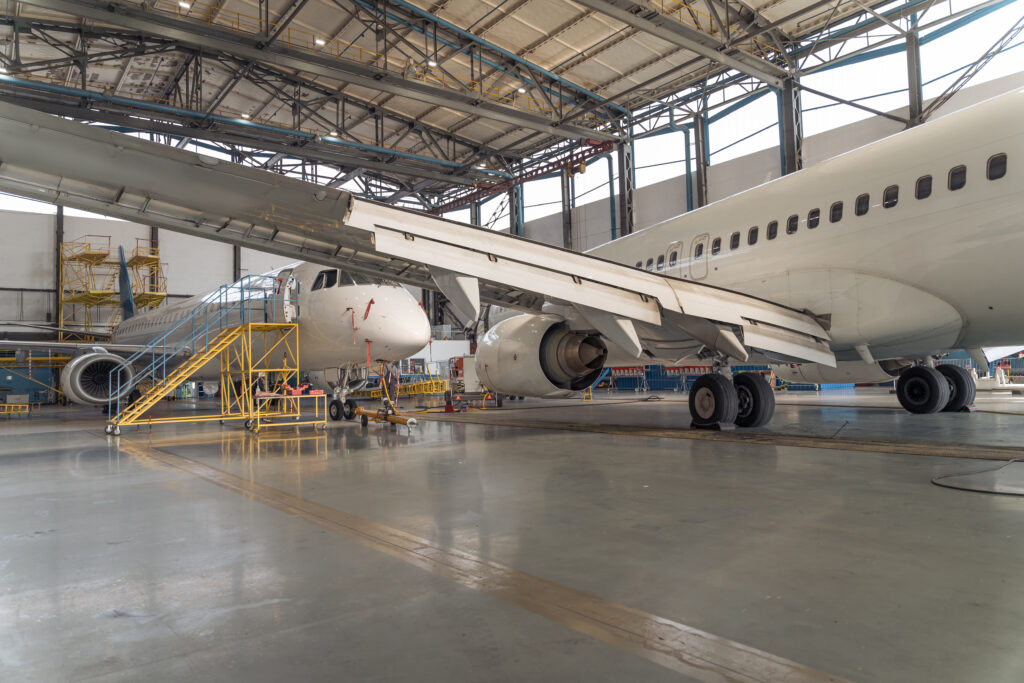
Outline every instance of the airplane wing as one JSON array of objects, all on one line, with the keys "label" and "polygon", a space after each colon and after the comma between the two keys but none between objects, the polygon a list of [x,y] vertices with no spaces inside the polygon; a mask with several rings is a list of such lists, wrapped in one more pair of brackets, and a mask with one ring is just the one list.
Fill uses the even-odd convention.
[{"label": "airplane wing", "polygon": [[0,349],[7,349],[17,351],[32,351],[68,353],[89,352],[101,349],[105,351],[119,355],[128,356],[140,350],[149,348],[141,345],[117,344],[102,341],[96,342],[77,342],[37,341],[0,340]]},{"label": "airplane wing", "polygon": [[476,318],[481,302],[536,312],[553,305],[568,310],[624,350],[638,356],[645,350],[637,326],[664,328],[674,342],[712,350],[743,362],[751,348],[780,358],[834,365],[827,332],[812,315],[747,295],[642,270],[590,256],[359,198],[352,194],[55,117],[7,103],[0,103],[0,191],[76,208],[426,288],[440,290],[462,310]]}]

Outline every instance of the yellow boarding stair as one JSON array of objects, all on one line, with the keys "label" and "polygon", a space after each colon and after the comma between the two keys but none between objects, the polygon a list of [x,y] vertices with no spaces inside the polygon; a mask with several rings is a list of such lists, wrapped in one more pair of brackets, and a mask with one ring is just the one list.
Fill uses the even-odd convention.
[{"label": "yellow boarding stair", "polygon": [[147,391],[137,400],[118,414],[111,422],[115,425],[130,424],[140,419],[142,415],[174,390],[202,367],[215,358],[236,340],[246,330],[243,325],[222,330],[210,343],[206,348],[195,354]]}]

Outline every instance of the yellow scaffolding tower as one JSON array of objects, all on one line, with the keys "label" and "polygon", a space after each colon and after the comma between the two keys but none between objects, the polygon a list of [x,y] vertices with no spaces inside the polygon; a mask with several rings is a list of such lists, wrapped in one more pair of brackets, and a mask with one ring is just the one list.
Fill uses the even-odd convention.
[{"label": "yellow scaffolding tower", "polygon": [[[95,341],[98,336],[108,337],[121,319],[120,299],[116,288],[120,266],[119,259],[111,245],[111,237],[107,235],[86,235],[80,239],[62,242],[60,264],[59,341]],[[138,239],[127,263],[137,312],[158,307],[167,297],[166,278],[163,274],[158,249],[150,240]]]}]

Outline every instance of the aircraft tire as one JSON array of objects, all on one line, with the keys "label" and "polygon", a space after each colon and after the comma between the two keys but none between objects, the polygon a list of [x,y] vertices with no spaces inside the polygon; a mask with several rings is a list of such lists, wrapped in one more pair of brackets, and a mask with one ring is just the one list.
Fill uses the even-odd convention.
[{"label": "aircraft tire", "polygon": [[724,376],[717,373],[708,373],[696,379],[689,393],[689,409],[693,423],[697,426],[712,426],[718,424],[732,424],[736,422],[739,402],[736,389],[732,382]]},{"label": "aircraft tire", "polygon": [[968,370],[959,366],[950,364],[942,364],[936,368],[948,381],[950,389],[950,397],[942,411],[947,412],[960,412],[963,408],[973,405],[976,395],[976,383]]},{"label": "aircraft tire", "polygon": [[759,373],[743,373],[735,375],[733,381],[736,390],[738,401],[738,410],[735,424],[739,427],[750,428],[765,426],[773,416],[775,408],[775,402],[774,393],[768,381]]},{"label": "aircraft tire", "polygon": [[902,373],[897,382],[896,391],[898,400],[904,409],[915,414],[929,414],[938,412],[944,408],[950,399],[950,390],[949,383],[944,375],[934,368],[926,366],[914,366]]},{"label": "aircraft tire", "polygon": [[337,399],[332,399],[328,406],[328,414],[332,421],[338,421],[342,419],[343,411],[344,409],[341,401]]},{"label": "aircraft tire", "polygon": [[346,399],[343,403],[342,412],[344,419],[350,421],[355,419],[356,415],[356,404],[354,400],[350,399]]}]

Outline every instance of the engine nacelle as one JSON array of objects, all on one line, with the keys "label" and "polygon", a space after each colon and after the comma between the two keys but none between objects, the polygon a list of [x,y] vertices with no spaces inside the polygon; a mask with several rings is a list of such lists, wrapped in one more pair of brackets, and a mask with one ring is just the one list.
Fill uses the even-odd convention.
[{"label": "engine nacelle", "polygon": [[[103,351],[94,351],[73,358],[61,371],[61,390],[72,403],[94,405],[105,404],[110,400],[112,391],[120,394],[115,398],[121,398],[130,392],[134,371],[120,356]],[[116,374],[113,386],[109,374],[118,368],[123,368],[120,375],[120,393],[118,390]]]},{"label": "engine nacelle", "polygon": [[813,363],[801,364],[772,364],[771,367],[777,377],[787,382],[818,384],[864,383],[880,383],[892,380],[912,363],[895,360],[888,360],[869,364],[859,360],[857,361],[839,361],[835,368]]},{"label": "engine nacelle", "polygon": [[505,394],[541,397],[565,397],[584,389],[599,378],[607,357],[607,349],[601,338],[594,334],[575,332],[559,317],[550,315],[518,315],[500,322],[491,328],[478,343],[476,355],[476,370],[479,379],[488,389]]}]

